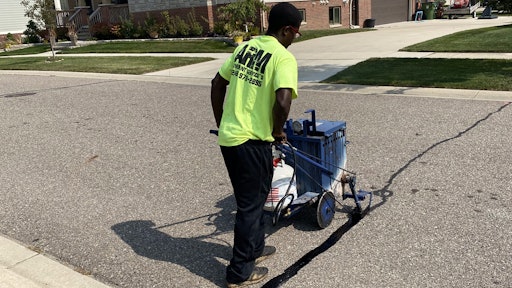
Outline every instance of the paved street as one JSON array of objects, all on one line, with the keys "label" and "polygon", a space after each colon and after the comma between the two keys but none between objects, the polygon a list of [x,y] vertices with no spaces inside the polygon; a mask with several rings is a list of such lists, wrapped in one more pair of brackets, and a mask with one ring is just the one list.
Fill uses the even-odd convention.
[{"label": "paved street", "polygon": [[[231,256],[232,230],[235,205],[229,181],[215,137],[207,133],[214,125],[209,100],[208,78],[113,75],[0,71],[0,234],[29,248],[37,254],[54,259],[89,279],[114,287],[224,287],[224,268]],[[512,93],[505,92],[315,84],[304,81],[300,86],[299,97],[292,105],[291,118],[305,117],[304,110],[314,108],[318,119],[347,120],[348,168],[358,173],[358,188],[373,191],[374,201],[371,213],[359,221],[349,222],[350,200],[339,206],[332,224],[324,230],[317,229],[315,212],[306,211],[273,227],[269,220],[267,242],[277,247],[278,255],[262,263],[271,270],[268,280],[252,287],[455,287],[512,287],[512,176],[510,138],[512,131]],[[50,280],[36,280],[32,287],[45,287]],[[0,261],[1,277],[12,267]],[[72,287],[64,283],[54,283],[53,287]],[[3,283],[0,276],[0,287],[12,287]],[[85,283],[75,287],[92,287]]]},{"label": "paved street", "polygon": [[[16,75],[1,75],[1,167],[0,180],[3,184],[0,205],[1,233],[44,252],[114,287],[214,287],[223,285],[224,268],[230,255],[231,231],[234,209],[230,186],[214,136],[207,134],[214,124],[208,104],[208,87],[152,82]],[[510,102],[426,98],[303,90],[293,105],[291,118],[301,117],[306,108],[315,108],[319,119],[346,120],[348,124],[349,167],[359,173],[359,187],[375,192],[374,210],[343,236],[340,241],[299,270],[282,287],[335,287],[347,283],[355,287],[508,287],[512,283],[511,250],[511,155],[509,146],[512,116]],[[279,254],[266,264],[271,270],[270,278],[277,277],[304,255],[319,245],[348,220],[346,210],[340,207],[333,224],[324,230],[318,230],[312,215],[305,213],[276,227],[268,226],[268,242],[277,246]]]}]

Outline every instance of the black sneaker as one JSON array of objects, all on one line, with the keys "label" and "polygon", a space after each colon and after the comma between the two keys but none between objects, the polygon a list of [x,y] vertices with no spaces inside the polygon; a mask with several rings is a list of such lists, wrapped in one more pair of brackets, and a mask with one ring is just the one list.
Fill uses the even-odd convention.
[{"label": "black sneaker", "polygon": [[263,250],[263,252],[261,256],[255,259],[255,263],[256,265],[269,258],[274,254],[276,253],[276,248],[273,246],[265,246]]},{"label": "black sneaker", "polygon": [[255,267],[252,273],[247,280],[244,281],[239,283],[227,283],[227,287],[229,288],[233,288],[246,286],[251,285],[257,283],[261,281],[267,276],[268,272],[268,268],[262,267]]}]

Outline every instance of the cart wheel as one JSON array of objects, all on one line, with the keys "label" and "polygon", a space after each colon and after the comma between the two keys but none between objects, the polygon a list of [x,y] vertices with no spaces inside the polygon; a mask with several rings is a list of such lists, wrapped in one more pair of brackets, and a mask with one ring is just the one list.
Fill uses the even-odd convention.
[{"label": "cart wheel", "polygon": [[330,225],[334,217],[336,204],[335,197],[333,193],[328,191],[323,193],[318,203],[317,210],[317,221],[320,228],[325,228]]}]

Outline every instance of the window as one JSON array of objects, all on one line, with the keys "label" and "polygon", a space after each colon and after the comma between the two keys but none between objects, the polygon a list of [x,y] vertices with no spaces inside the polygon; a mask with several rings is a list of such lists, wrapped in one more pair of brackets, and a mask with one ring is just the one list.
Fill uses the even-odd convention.
[{"label": "window", "polygon": [[301,15],[302,19],[302,23],[305,23],[306,21],[306,10],[304,9],[298,9],[298,10]]},{"label": "window", "polygon": [[337,6],[339,7],[330,7],[329,10],[329,24],[332,25],[340,25],[341,23],[341,7]]}]

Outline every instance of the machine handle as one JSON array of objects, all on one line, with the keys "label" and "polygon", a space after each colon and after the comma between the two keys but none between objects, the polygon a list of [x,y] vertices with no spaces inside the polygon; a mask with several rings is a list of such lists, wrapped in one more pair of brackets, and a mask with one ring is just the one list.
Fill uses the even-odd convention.
[{"label": "machine handle", "polygon": [[307,125],[306,130],[310,131],[309,130],[310,126],[312,129],[313,134],[316,134],[316,113],[314,109],[310,109],[308,110],[307,110],[303,113],[311,113],[311,122],[307,122]]}]

